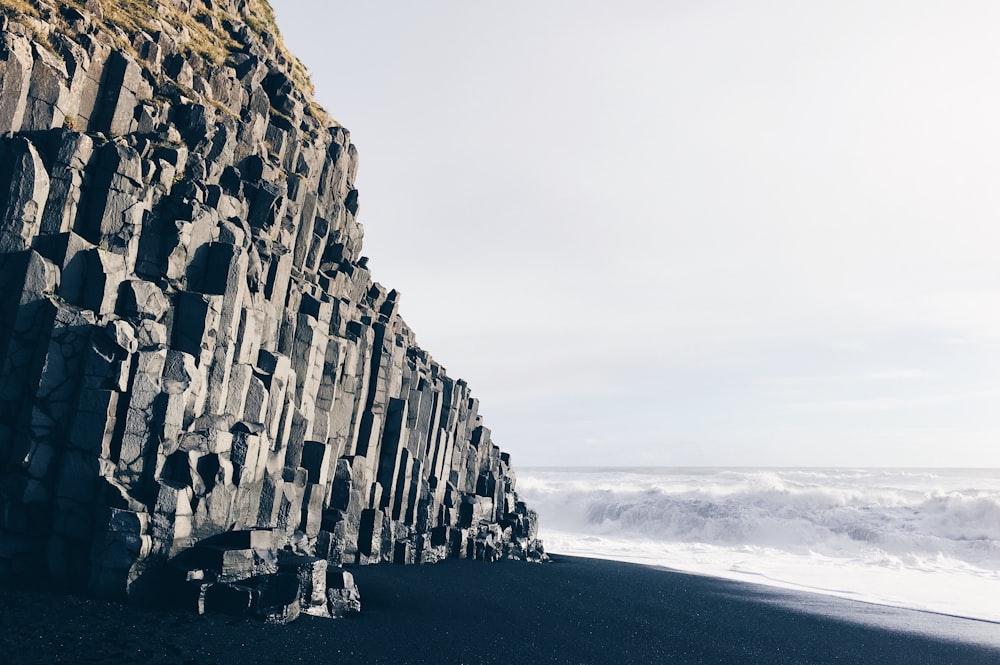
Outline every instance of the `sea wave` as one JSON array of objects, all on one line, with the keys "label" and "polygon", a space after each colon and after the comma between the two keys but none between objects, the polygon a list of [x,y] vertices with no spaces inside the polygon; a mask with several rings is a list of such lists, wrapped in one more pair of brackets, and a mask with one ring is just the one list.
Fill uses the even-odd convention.
[{"label": "sea wave", "polygon": [[[807,577],[809,585],[824,586],[819,570],[841,578],[850,567],[861,595],[872,571],[946,572],[970,582],[975,578],[1000,586],[1000,477],[995,472],[849,469],[717,470],[606,470],[522,470],[517,490],[542,516],[542,536],[573,552],[610,558],[639,558],[655,563],[710,572],[759,574],[794,584]],[[913,579],[897,576],[895,584],[910,585]],[[851,588],[850,579],[836,582]],[[892,588],[891,576],[882,580]]]}]

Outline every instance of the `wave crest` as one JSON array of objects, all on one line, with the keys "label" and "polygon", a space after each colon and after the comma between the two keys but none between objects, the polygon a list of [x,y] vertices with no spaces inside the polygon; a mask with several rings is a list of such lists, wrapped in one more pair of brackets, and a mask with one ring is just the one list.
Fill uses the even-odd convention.
[{"label": "wave crest", "polygon": [[942,487],[933,476],[910,474],[905,482],[873,473],[821,474],[814,472],[754,472],[726,471],[707,476],[676,474],[633,474],[614,472],[599,474],[523,474],[518,485],[523,496],[541,513],[545,526],[562,531],[680,543],[777,548],[792,553],[847,558],[883,565],[895,559],[909,566],[925,566],[933,560],[1000,571],[1000,491]]}]

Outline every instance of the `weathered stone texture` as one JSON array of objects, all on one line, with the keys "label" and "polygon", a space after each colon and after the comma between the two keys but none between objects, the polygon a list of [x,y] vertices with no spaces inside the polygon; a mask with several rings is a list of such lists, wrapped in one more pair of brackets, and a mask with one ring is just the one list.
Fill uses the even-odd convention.
[{"label": "weathered stone texture", "polygon": [[[343,565],[432,562],[448,557],[541,559],[535,514],[518,501],[509,458],[496,447],[464,380],[454,380],[421,348],[399,314],[399,294],[374,282],[363,255],[356,176],[357,154],[348,133],[317,111],[271,38],[245,25],[246,0],[167,2],[195,16],[209,16],[208,7],[230,16],[218,26],[236,46],[221,65],[194,53],[183,32],[164,22],[155,36],[137,32],[127,48],[102,25],[96,1],[85,11],[62,7],[64,26],[41,44],[26,23],[0,15],[0,547],[0,576],[37,575],[110,595],[135,591],[159,574],[179,575],[190,607],[288,621],[303,612],[336,616],[359,609],[359,595]],[[61,10],[42,1],[50,16]]]}]

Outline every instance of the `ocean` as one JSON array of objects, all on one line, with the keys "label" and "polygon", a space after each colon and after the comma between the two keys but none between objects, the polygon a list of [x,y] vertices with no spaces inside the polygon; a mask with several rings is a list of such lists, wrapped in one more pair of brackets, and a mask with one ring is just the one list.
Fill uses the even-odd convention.
[{"label": "ocean", "polygon": [[1000,622],[1000,469],[640,468],[520,468],[516,487],[523,500],[540,514],[540,535],[548,552],[627,561],[882,604]]}]

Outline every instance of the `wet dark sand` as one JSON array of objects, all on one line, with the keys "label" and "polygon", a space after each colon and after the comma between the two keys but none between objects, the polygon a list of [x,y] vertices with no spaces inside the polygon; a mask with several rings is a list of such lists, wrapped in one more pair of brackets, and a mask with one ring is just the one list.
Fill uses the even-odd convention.
[{"label": "wet dark sand", "polygon": [[557,556],[552,564],[449,562],[431,566],[361,568],[354,571],[362,592],[364,611],[360,617],[335,621],[306,617],[288,626],[267,626],[248,620],[153,611],[58,594],[0,590],[0,661],[7,663],[198,663],[725,663],[942,663],[1000,663],[1000,624],[894,609],[621,563]]}]

